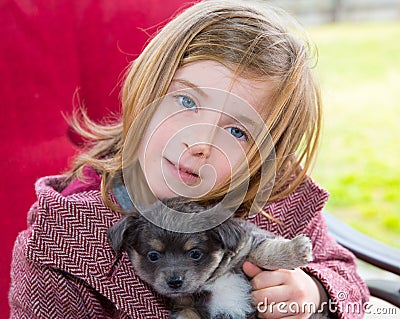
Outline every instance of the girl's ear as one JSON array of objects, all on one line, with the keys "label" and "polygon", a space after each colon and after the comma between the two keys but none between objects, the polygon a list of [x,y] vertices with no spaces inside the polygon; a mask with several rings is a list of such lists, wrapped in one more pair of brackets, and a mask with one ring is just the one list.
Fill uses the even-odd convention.
[{"label": "girl's ear", "polygon": [[222,244],[224,249],[234,252],[236,252],[239,246],[244,235],[244,231],[242,227],[233,219],[229,219],[215,228],[215,232]]},{"label": "girl's ear", "polygon": [[108,235],[110,244],[114,251],[118,254],[127,249],[127,245],[133,244],[137,236],[136,228],[137,224],[138,218],[132,215],[128,215],[118,222],[111,227],[108,231]]}]

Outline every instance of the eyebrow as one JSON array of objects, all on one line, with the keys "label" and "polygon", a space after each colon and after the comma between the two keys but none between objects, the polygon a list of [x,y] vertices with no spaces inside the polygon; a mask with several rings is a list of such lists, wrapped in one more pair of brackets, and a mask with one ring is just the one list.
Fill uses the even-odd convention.
[{"label": "eyebrow", "polygon": [[194,89],[195,91],[204,97],[208,97],[208,95],[203,90],[193,83],[187,80],[183,79],[176,78],[178,79],[173,79],[172,82],[176,82],[188,88]]},{"label": "eyebrow", "polygon": [[242,114],[236,114],[232,115],[229,115],[247,128],[248,128],[249,125],[252,129],[258,129],[260,124],[261,123],[258,123],[254,120],[253,119]]}]

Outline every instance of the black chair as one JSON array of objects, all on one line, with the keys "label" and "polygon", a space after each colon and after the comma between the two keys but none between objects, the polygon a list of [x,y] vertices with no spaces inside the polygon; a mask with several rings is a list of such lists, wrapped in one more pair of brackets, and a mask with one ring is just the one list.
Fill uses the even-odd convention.
[{"label": "black chair", "polygon": [[[385,244],[363,234],[349,226],[339,219],[328,212],[324,211],[324,215],[328,228],[328,233],[336,239],[336,241],[354,253],[356,257],[365,262],[372,265],[400,276],[400,250]],[[365,280],[372,296],[386,301],[400,308],[400,280],[394,281],[378,279]]]}]

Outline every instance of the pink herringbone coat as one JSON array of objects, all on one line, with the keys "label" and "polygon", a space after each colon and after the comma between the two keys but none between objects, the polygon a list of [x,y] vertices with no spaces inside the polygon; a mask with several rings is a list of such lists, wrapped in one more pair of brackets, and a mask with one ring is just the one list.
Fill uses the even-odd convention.
[{"label": "pink herringbone coat", "polygon": [[[9,299],[11,310],[11,318],[25,318],[29,319],[42,318],[56,319],[61,318],[168,318],[166,300],[135,276],[134,270],[125,254],[117,267],[110,272],[116,256],[108,243],[107,229],[121,218],[120,214],[109,209],[103,202],[99,189],[100,177],[91,172],[88,183],[76,181],[64,190],[60,189],[63,177],[59,176],[42,178],[35,184],[38,200],[32,207],[28,215],[28,228],[19,234],[14,246]],[[362,318],[362,314],[348,313],[344,310],[349,302],[362,305],[368,297],[368,290],[356,272],[354,256],[329,237],[321,213],[328,196],[327,192],[315,185],[311,180],[307,180],[296,191],[286,198],[270,204],[264,209],[274,217],[283,221],[284,227],[268,220],[260,214],[248,219],[261,227],[290,239],[301,233],[310,237],[313,243],[314,260],[304,270],[318,279],[324,286],[336,308],[332,308],[332,316],[340,318]]]}]

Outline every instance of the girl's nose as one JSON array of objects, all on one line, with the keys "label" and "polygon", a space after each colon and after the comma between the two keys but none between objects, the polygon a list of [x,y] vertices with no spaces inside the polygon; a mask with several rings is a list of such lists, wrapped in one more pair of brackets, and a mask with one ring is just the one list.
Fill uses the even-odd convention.
[{"label": "girl's nose", "polygon": [[184,130],[185,134],[184,137],[183,142],[186,148],[190,155],[203,158],[209,158],[211,154],[212,148],[217,138],[219,129],[218,122],[221,115],[218,112],[203,110],[201,119],[198,123],[190,125]]},{"label": "girl's nose", "polygon": [[208,143],[198,143],[191,145],[185,144],[188,150],[190,155],[198,157],[207,158],[211,157],[210,156],[211,150],[212,145]]}]

